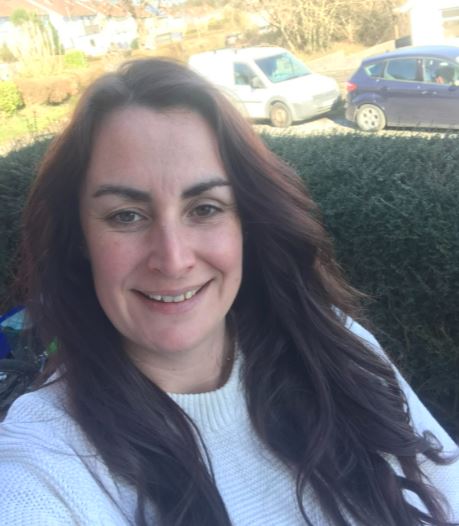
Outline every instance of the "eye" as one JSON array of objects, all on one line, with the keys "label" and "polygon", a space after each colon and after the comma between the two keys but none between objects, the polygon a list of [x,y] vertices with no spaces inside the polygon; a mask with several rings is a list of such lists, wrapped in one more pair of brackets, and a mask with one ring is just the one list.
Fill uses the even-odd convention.
[{"label": "eye", "polygon": [[142,220],[144,218],[140,214],[134,211],[130,210],[123,210],[125,211],[120,211],[113,214],[109,217],[109,221],[116,224],[120,224],[124,225],[136,223]]},{"label": "eye", "polygon": [[212,216],[220,212],[221,212],[221,208],[218,207],[214,205],[208,204],[197,205],[192,211],[191,214],[200,218],[203,218]]}]

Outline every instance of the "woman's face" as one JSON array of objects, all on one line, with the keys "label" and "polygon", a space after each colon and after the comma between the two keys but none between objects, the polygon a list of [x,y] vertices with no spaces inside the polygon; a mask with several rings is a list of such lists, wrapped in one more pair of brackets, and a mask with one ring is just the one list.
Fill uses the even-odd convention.
[{"label": "woman's face", "polygon": [[80,198],[80,216],[98,300],[109,319],[123,337],[127,351],[139,355],[147,353],[173,353],[223,344],[225,333],[225,317],[233,302],[240,286],[242,270],[242,235],[233,193],[223,166],[212,130],[198,114],[181,108],[160,112],[144,107],[134,106],[115,111],[104,120],[96,136],[90,164]]}]

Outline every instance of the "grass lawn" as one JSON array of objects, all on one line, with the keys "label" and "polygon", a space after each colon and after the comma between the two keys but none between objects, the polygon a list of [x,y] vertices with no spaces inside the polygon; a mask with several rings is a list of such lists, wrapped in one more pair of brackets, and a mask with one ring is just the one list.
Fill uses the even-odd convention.
[{"label": "grass lawn", "polygon": [[75,103],[71,100],[68,102],[57,106],[39,105],[28,106],[10,117],[4,116],[0,116],[0,150],[7,150],[16,144],[32,142],[36,138],[41,135],[58,131],[61,125],[69,115]]}]

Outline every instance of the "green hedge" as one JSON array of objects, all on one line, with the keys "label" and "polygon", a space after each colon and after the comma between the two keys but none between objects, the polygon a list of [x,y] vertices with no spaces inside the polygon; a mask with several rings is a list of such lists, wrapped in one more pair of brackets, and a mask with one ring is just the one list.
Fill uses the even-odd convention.
[{"label": "green hedge", "polygon": [[315,200],[320,204],[325,224],[334,239],[337,258],[352,284],[369,295],[372,301],[368,301],[367,312],[375,334],[420,396],[452,435],[459,439],[459,147],[457,137],[388,136],[341,134],[328,136],[295,137],[291,136],[265,137],[267,144],[279,155],[296,168],[307,184]]},{"label": "green hedge", "polygon": [[11,283],[13,264],[17,249],[19,236],[21,213],[27,194],[37,166],[45,150],[48,142],[42,141],[12,153],[5,157],[0,157],[0,303],[4,309],[12,306],[9,296],[9,284]]},{"label": "green hedge", "polygon": [[[292,135],[264,136],[268,146],[295,167],[307,183],[314,197],[321,207],[325,223],[335,241],[337,257],[352,284],[369,295],[367,311],[376,335],[418,393],[435,415],[455,438],[459,439],[459,151],[457,138],[434,136],[430,138],[399,136],[392,137],[349,134],[297,137]],[[37,161],[43,153],[45,144],[36,144],[0,160],[0,294],[4,297],[10,277],[7,267],[12,258],[17,242],[20,210]]]}]

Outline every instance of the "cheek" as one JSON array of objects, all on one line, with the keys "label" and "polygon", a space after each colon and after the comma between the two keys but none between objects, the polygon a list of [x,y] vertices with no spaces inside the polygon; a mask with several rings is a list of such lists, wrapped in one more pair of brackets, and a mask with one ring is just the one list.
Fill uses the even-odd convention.
[{"label": "cheek", "polygon": [[126,249],[125,245],[116,240],[104,240],[102,237],[97,239],[88,240],[89,257],[95,286],[99,294],[102,292],[107,293],[107,287],[113,287],[122,282],[133,265],[132,257],[133,251]]},{"label": "cheek", "polygon": [[215,264],[215,266],[219,268],[221,272],[231,276],[235,281],[239,281],[242,270],[243,244],[241,231],[238,225],[237,225],[217,237],[214,241],[212,250]]}]

